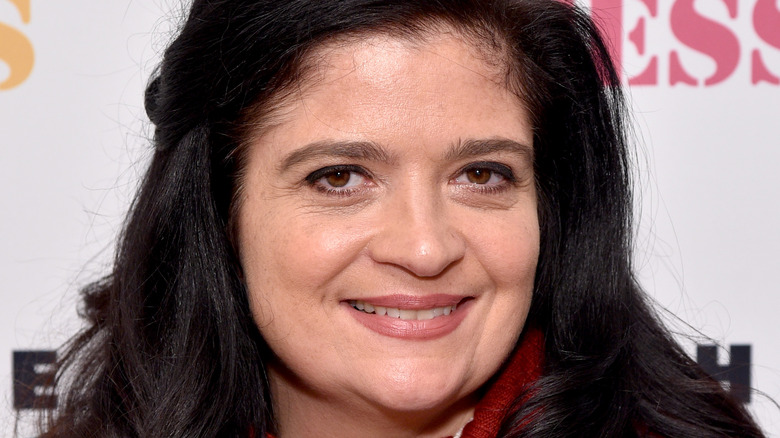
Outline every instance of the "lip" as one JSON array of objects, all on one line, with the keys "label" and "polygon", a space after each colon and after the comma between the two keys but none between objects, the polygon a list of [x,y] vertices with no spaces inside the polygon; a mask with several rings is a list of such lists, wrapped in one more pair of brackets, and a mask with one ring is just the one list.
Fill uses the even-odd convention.
[{"label": "lip", "polygon": [[458,295],[442,294],[435,294],[420,296],[396,294],[366,298],[356,297],[350,299],[352,300],[359,300],[376,306],[400,308],[412,310],[417,310],[456,305],[471,297]]},{"label": "lip", "polygon": [[365,327],[381,335],[402,339],[413,340],[430,340],[446,336],[455,330],[462,322],[472,307],[473,297],[440,294],[423,296],[395,295],[355,299],[377,306],[417,310],[439,307],[457,305],[456,310],[445,316],[441,316],[428,320],[403,320],[385,315],[381,316],[360,311],[352,307],[347,300],[342,302],[349,314]]}]

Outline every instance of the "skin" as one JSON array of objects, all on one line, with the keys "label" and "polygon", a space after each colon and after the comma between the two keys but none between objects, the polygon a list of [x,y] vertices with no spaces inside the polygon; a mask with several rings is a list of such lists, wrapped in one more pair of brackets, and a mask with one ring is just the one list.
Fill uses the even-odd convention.
[{"label": "skin", "polygon": [[[504,86],[504,73],[486,55],[454,32],[433,34],[416,41],[379,35],[332,44],[317,51],[319,61],[276,112],[274,125],[256,134],[249,147],[237,221],[239,251],[254,319],[275,355],[268,368],[279,438],[312,436],[439,437],[454,434],[471,418],[480,387],[494,374],[512,350],[528,315],[539,248],[539,232],[529,117],[519,99]],[[399,294],[416,298],[442,293],[466,297],[458,310],[463,317],[453,331],[428,339],[387,336],[360,324],[347,300]],[[495,146],[481,149],[473,147],[474,140]],[[332,142],[352,142],[350,147],[333,147]],[[350,166],[339,173],[328,166]]]}]

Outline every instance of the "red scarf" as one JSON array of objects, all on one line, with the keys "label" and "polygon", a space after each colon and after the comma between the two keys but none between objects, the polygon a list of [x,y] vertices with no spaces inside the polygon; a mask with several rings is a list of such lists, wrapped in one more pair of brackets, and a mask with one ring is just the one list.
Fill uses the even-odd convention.
[{"label": "red scarf", "polygon": [[537,381],[541,375],[544,353],[544,339],[541,331],[535,328],[529,328],[523,335],[519,346],[505,367],[499,374],[475,409],[473,420],[465,426],[461,438],[495,438],[508,408],[512,405],[528,386]]},{"label": "red scarf", "polygon": [[[507,410],[524,391],[527,386],[536,382],[541,375],[544,353],[544,339],[540,330],[530,327],[522,336],[519,346],[509,361],[499,374],[475,409],[473,420],[466,425],[461,436],[463,438],[496,438],[501,422],[505,415]],[[266,438],[275,438],[269,432]],[[255,434],[250,432],[250,438],[254,438]]]}]

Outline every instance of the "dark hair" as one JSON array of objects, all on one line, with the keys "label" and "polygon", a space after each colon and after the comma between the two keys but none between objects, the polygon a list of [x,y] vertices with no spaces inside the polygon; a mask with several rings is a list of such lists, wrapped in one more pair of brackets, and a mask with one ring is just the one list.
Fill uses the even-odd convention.
[{"label": "dark hair", "polygon": [[270,355],[251,316],[230,229],[234,200],[241,181],[242,153],[249,130],[269,111],[274,98],[299,79],[308,54],[318,45],[340,36],[382,33],[416,36],[439,25],[451,26],[478,44],[487,44],[505,57],[509,79],[532,115],[541,236],[541,247],[529,324],[541,328],[545,337],[544,373],[529,399],[504,419],[501,437],[636,436],[648,433],[668,437],[763,436],[744,409],[688,358],[655,317],[634,279],[631,263],[631,202],[629,165],[620,82],[602,40],[590,19],[576,7],[555,0],[195,0],[181,32],[165,53],[161,68],[146,90],[146,108],[155,128],[155,153],[127,221],[111,275],[83,291],[86,329],[71,341],[62,359],[60,383],[67,388],[43,436],[166,437],[261,436],[274,428],[263,358]]}]

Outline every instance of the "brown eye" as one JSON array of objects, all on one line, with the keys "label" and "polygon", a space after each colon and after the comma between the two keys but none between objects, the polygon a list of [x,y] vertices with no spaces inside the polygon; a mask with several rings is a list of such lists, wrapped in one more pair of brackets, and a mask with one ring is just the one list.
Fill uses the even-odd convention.
[{"label": "brown eye", "polygon": [[476,162],[461,170],[459,175],[453,181],[454,183],[461,184],[481,189],[495,189],[501,187],[505,187],[516,180],[511,168],[503,164],[494,162],[484,161],[486,162]]},{"label": "brown eye", "polygon": [[466,176],[469,182],[482,185],[487,184],[490,180],[492,176],[493,172],[487,169],[474,168],[466,171]]},{"label": "brown eye", "polygon": [[369,182],[366,171],[361,167],[350,165],[341,165],[337,166],[330,166],[319,169],[313,172],[306,177],[306,181],[312,186],[324,191],[343,194],[351,193],[356,189],[366,186]]},{"label": "brown eye", "polygon": [[351,178],[351,171],[335,171],[325,176],[325,180],[330,187],[338,188],[346,186],[349,182]]}]

